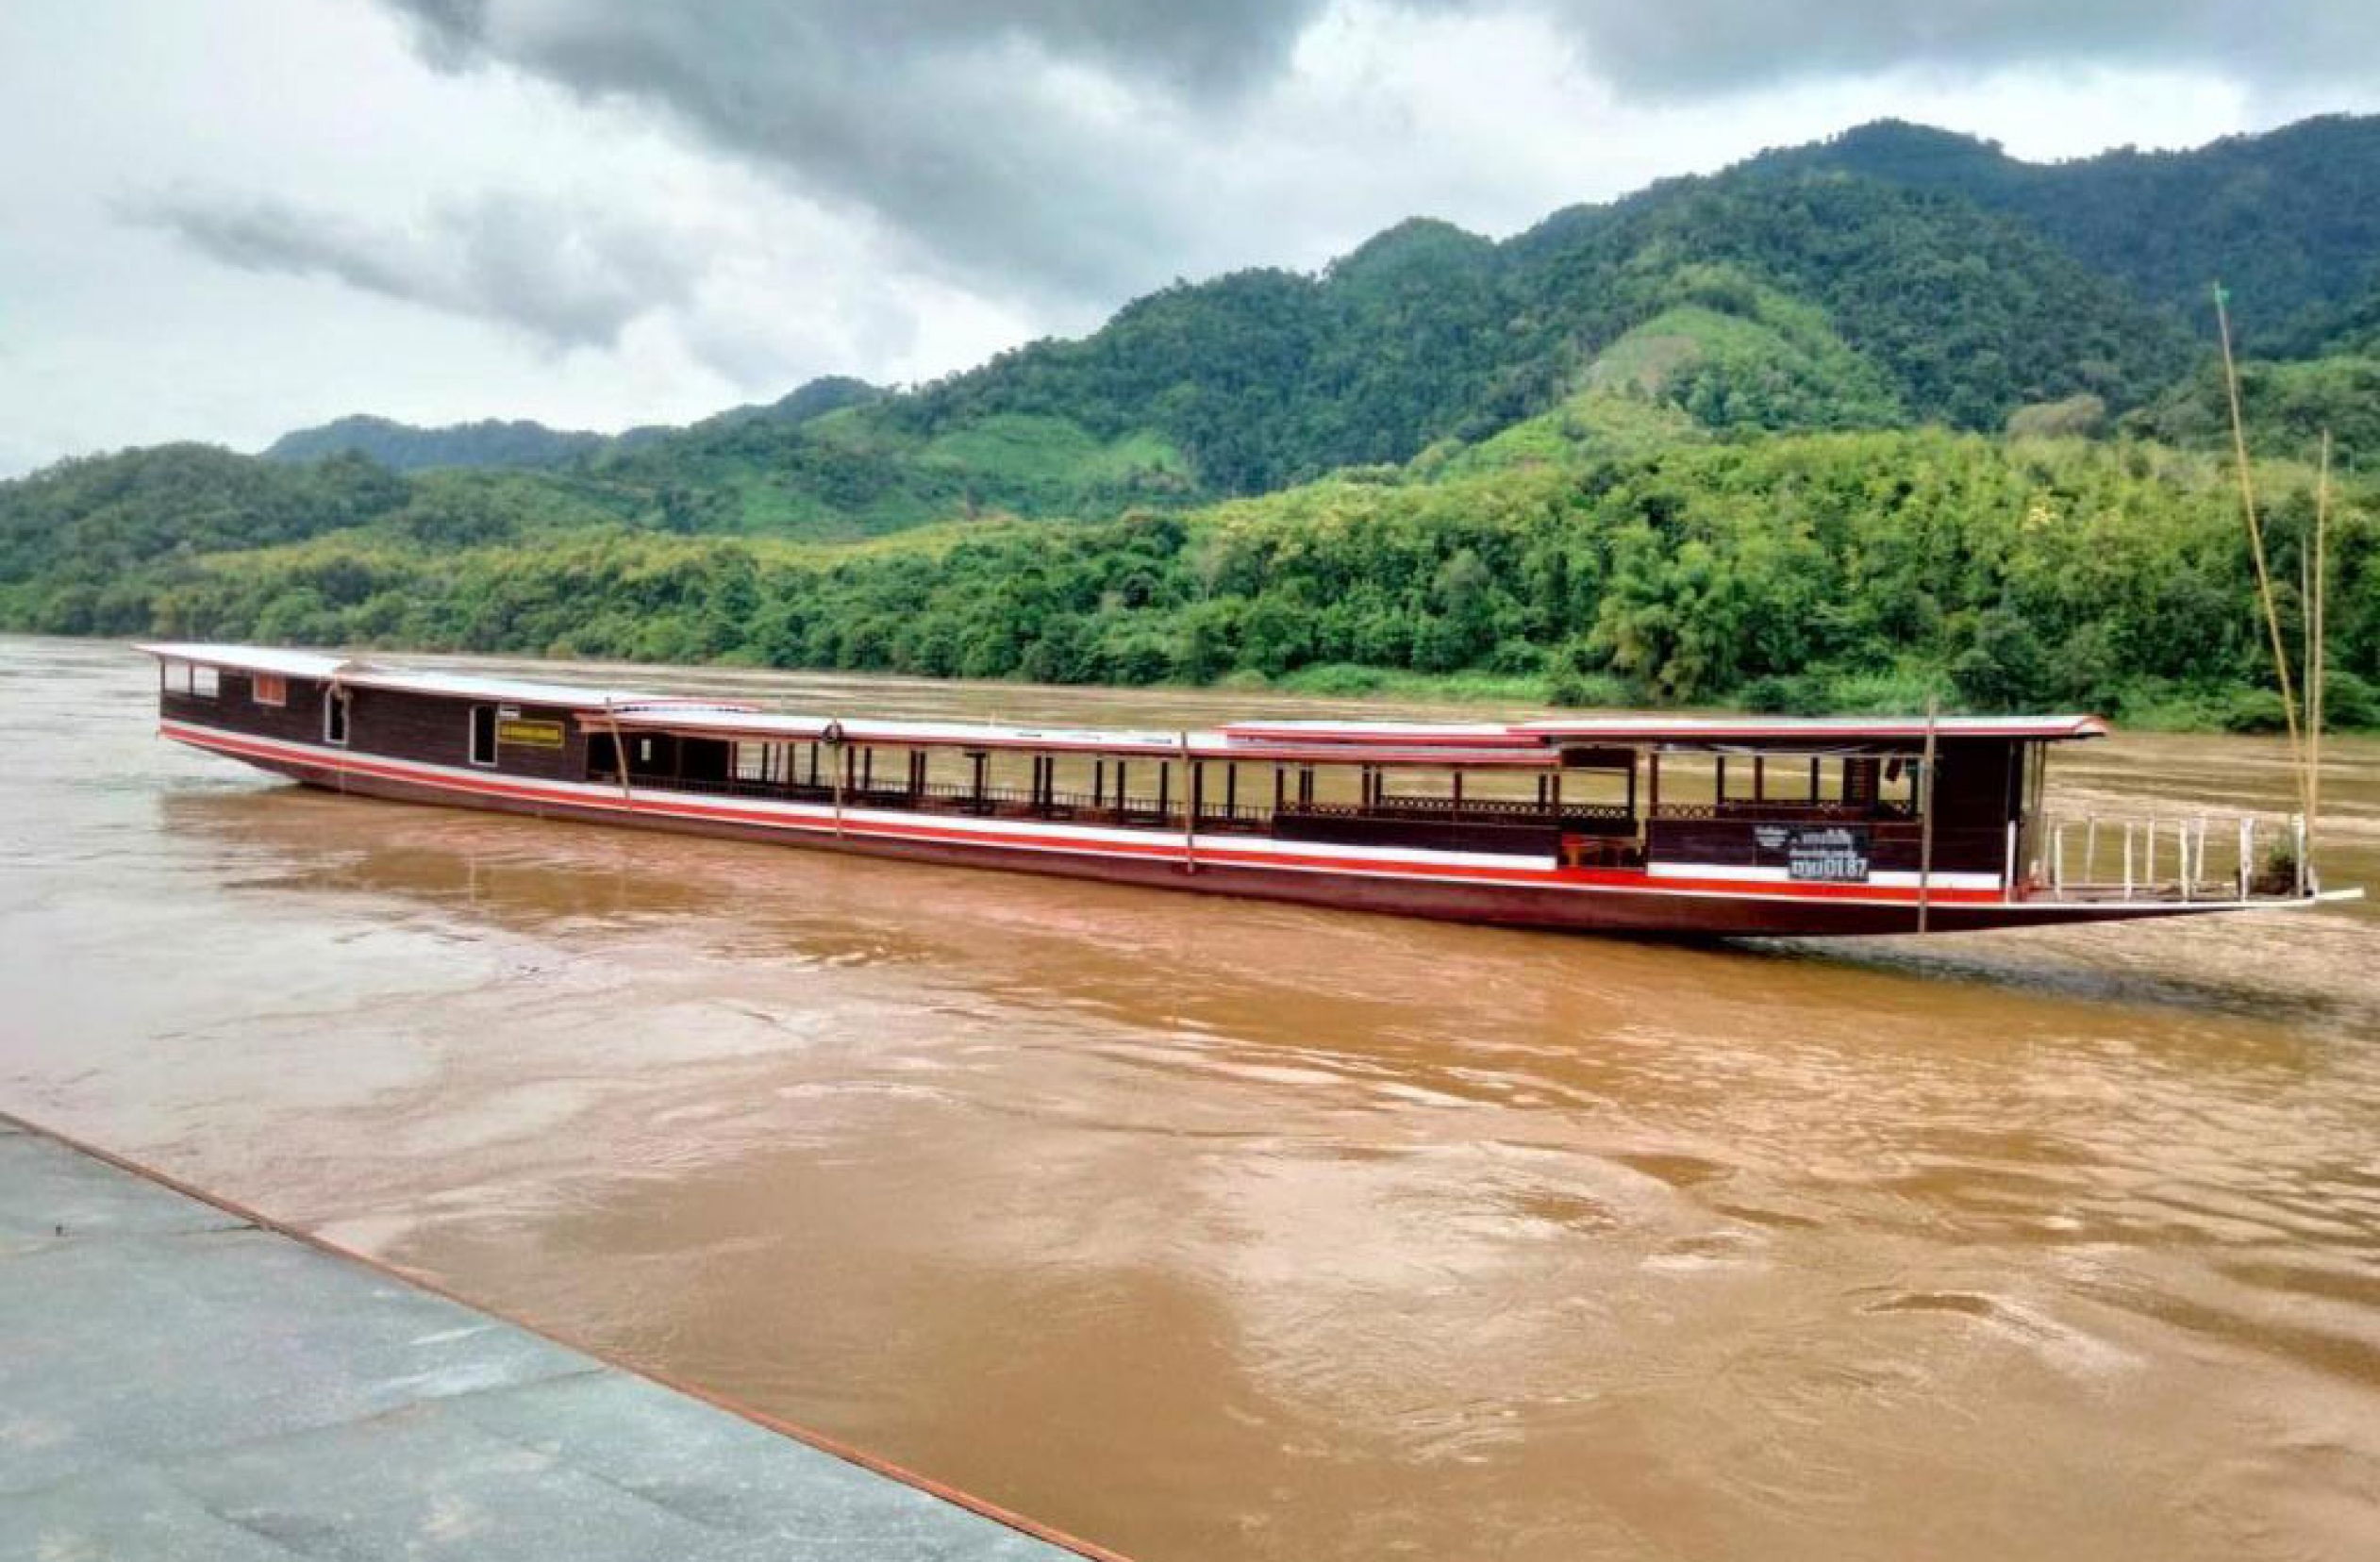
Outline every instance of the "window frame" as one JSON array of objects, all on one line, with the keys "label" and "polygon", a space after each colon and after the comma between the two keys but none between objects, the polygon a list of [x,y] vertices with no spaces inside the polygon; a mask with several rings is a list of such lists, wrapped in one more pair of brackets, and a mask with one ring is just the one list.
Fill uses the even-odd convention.
[{"label": "window frame", "polygon": [[286,707],[288,701],[287,679],[284,674],[257,673],[250,676],[250,697],[253,704],[260,706]]},{"label": "window frame", "polygon": [[353,713],[350,693],[335,683],[326,690],[324,704],[323,740],[327,746],[349,747],[352,731]]}]

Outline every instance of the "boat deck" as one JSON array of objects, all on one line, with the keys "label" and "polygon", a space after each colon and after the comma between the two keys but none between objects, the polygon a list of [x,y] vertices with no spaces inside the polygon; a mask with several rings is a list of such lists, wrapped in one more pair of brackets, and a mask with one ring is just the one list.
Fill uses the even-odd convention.
[{"label": "boat deck", "polygon": [[511,1559],[808,1558],[1040,1562],[1105,1553],[1065,1547],[490,1316],[0,1117],[0,1556],[223,1559],[503,1557]]}]

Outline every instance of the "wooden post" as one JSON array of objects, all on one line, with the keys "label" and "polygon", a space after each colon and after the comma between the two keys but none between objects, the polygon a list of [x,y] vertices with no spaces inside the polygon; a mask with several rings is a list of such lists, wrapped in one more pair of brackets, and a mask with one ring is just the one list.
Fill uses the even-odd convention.
[{"label": "wooden post", "polygon": [[[616,713],[612,712],[609,698],[606,698],[606,709],[614,742],[617,777],[625,807],[633,813],[635,805],[628,773],[629,755]],[[335,697],[336,688],[334,684],[333,692]]]},{"label": "wooden post", "polygon": [[1185,854],[1184,864],[1186,872],[1196,872],[1195,852],[1197,817],[1202,799],[1203,770],[1191,757],[1187,730],[1176,734],[1186,773],[1187,790],[1184,841]]},{"label": "wooden post", "polygon": [[833,831],[839,840],[844,836],[843,818],[845,792],[845,771],[842,729],[840,722],[830,720],[821,735],[822,742],[813,747],[813,779],[818,748],[822,746],[835,750],[827,758],[827,766],[832,781]]},{"label": "wooden post", "polygon": [[1929,695],[1920,775],[1921,804],[1921,854],[1917,931],[1922,934],[1927,931],[1930,918],[1930,897],[1935,823],[1936,774],[1938,745],[1939,696]]}]

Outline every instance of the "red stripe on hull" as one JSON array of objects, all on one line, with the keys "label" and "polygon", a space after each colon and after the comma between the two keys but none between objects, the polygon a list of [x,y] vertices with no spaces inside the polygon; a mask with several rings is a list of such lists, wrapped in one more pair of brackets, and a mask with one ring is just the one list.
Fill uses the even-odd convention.
[{"label": "red stripe on hull", "polygon": [[[1645,880],[1641,875],[1447,867],[1434,878],[1426,866],[1366,863],[1317,869],[1270,866],[1256,855],[1201,842],[1195,870],[1185,867],[1175,841],[1104,842],[1086,852],[1007,845],[922,821],[895,835],[804,829],[754,810],[709,805],[646,804],[630,810],[545,789],[473,776],[467,786],[408,778],[397,767],[341,753],[316,764],[191,729],[168,729],[167,735],[317,788],[397,802],[422,803],[840,852],[939,865],[978,867],[1440,920],[1575,931],[1679,937],[1880,935],[1916,932],[1916,906],[1842,899],[1850,886],[1749,886],[1730,881]],[[1952,931],[2205,911],[2215,907],[2139,903],[2113,911],[2084,906],[2008,906],[1989,893],[1938,891],[1927,917],[1931,930]],[[1772,891],[1827,890],[1818,895]]]}]

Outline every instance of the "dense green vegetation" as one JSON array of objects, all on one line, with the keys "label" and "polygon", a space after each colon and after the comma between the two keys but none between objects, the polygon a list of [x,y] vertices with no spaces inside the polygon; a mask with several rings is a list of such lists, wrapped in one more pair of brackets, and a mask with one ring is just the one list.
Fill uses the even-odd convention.
[{"label": "dense green vegetation", "polygon": [[[940,675],[1138,683],[1241,678],[1358,691],[1386,672],[1489,673],[1574,704],[1736,703],[1789,710],[1916,706],[1931,690],[1977,708],[2085,706],[2162,723],[2259,725],[2272,719],[2241,530],[2224,471],[2210,457],[2149,444],[1892,431],[1650,443],[1629,404],[1594,394],[1482,447],[1177,514],[1140,511],[1096,524],[991,521],[844,548],[645,532],[589,511],[558,529],[541,508],[489,519],[510,484],[351,498],[353,523],[244,555],[162,553],[130,573],[19,602],[0,594],[0,614],[54,632],[121,632],[896,671]],[[2380,722],[2380,561],[2368,489],[2353,489],[2337,537],[2335,713],[2345,723]],[[2290,578],[2309,504],[2302,465],[2267,470],[2278,573]],[[458,503],[488,530],[458,533]]]},{"label": "dense green vegetation", "polygon": [[591,432],[558,430],[531,421],[488,421],[432,429],[419,428],[376,416],[355,415],[283,435],[261,453],[265,459],[284,463],[310,462],[343,454],[361,455],[395,472],[412,472],[441,468],[537,469],[558,467],[603,447],[607,437]]},{"label": "dense green vegetation", "polygon": [[[183,445],[74,461],[0,487],[0,628],[764,663],[1067,681],[1252,680],[1349,693],[1416,676],[1583,704],[1737,702],[1781,708],[2085,706],[2155,723],[2257,725],[2276,720],[2231,474],[2224,394],[2178,281],[2121,252],[2109,210],[2160,224],[2156,249],[2273,290],[2238,289],[2242,313],[2290,311],[2243,369],[2244,394],[2288,613],[2320,431],[2340,443],[2332,711],[2343,723],[2380,723],[2380,547],[2358,455],[2380,450],[2380,290],[2362,258],[2380,174],[2372,122],[2332,120],[2192,153],[2032,168],[1963,138],[1889,125],[1555,217],[1502,244],[1421,220],[1389,230],[1315,276],[1263,270],[1161,291],[1081,341],[1034,342],[967,374],[902,394],[838,378],[683,428],[584,438],[515,424],[425,431],[356,419],[290,437],[268,461]],[[2300,188],[2270,195],[2272,226],[2301,247],[2294,271],[2255,214],[2258,190],[2299,177],[2363,196],[2331,226]]]},{"label": "dense green vegetation", "polygon": [[1862,126],[1824,142],[1765,155],[1747,168],[1782,174],[1824,169],[1960,199],[2021,221],[2089,268],[2204,328],[2208,284],[2219,277],[2255,308],[2244,330],[2251,346],[2302,352],[2317,346],[2341,304],[2380,285],[2380,208],[2372,195],[2380,179],[2380,118],[2316,117],[2263,135],[2231,137],[2191,151],[2142,152],[2129,148],[2058,164],[2030,164],[2006,157],[1995,143],[1895,121]]}]

